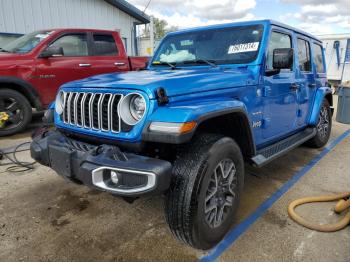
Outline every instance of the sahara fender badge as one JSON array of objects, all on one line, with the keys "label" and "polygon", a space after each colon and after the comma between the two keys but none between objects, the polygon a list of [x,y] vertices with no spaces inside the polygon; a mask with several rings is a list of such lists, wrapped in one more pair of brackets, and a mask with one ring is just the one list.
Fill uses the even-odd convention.
[{"label": "sahara fender badge", "polygon": [[262,121],[253,121],[252,127],[255,128],[260,128],[262,125]]}]

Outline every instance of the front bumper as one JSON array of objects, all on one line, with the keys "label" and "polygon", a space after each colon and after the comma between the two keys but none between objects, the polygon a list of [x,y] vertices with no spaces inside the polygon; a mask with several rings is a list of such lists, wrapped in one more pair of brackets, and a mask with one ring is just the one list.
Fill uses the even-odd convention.
[{"label": "front bumper", "polygon": [[72,139],[64,135],[58,131],[49,131],[34,138],[31,144],[31,156],[40,163],[53,169],[61,176],[75,182],[89,186],[121,196],[135,197],[148,194],[160,194],[169,188],[172,171],[172,166],[170,162],[153,158],[138,155],[130,153],[123,153],[118,147],[110,145],[93,145]]}]

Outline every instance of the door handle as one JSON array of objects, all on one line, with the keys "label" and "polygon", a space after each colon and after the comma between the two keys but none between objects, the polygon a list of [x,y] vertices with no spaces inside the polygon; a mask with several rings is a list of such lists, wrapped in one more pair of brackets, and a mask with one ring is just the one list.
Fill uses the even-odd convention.
[{"label": "door handle", "polygon": [[307,85],[311,88],[315,88],[316,86],[316,84],[315,83]]},{"label": "door handle", "polygon": [[80,66],[78,67],[89,67],[92,65],[90,64],[84,63],[86,64],[83,63],[78,65]]},{"label": "door handle", "polygon": [[117,66],[123,66],[126,64],[123,62],[115,62],[114,65]]},{"label": "door handle", "polygon": [[300,87],[298,84],[294,83],[292,83],[290,87],[290,91],[291,90],[295,91],[299,89]]}]

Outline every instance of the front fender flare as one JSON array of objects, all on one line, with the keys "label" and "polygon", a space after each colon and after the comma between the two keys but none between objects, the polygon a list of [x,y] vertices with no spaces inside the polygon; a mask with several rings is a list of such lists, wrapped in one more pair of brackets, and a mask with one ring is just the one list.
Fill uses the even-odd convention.
[{"label": "front fender flare", "polygon": [[11,76],[0,76],[0,85],[3,84],[15,84],[16,88],[15,90],[23,94],[29,101],[31,105],[39,111],[43,109],[43,107],[40,100],[39,95],[35,88],[28,82],[20,78]]},{"label": "front fender flare", "polygon": [[142,137],[143,141],[177,144],[185,143],[191,140],[196,130],[195,129],[188,133],[182,134],[167,134],[156,132],[150,132],[149,129],[150,122],[169,122],[182,123],[194,121],[197,122],[197,127],[204,121],[222,115],[233,113],[239,113],[245,118],[249,131],[248,135],[252,145],[254,148],[254,140],[249,118],[245,104],[238,100],[232,100],[224,99],[222,100],[209,100],[192,102],[194,101],[184,101],[179,103],[169,104],[168,105],[159,107],[149,116],[148,121],[143,130]]},{"label": "front fender flare", "polygon": [[309,121],[309,125],[312,126],[316,126],[318,122],[319,114],[323,102],[327,95],[332,95],[332,91],[330,87],[328,87],[324,86],[326,87],[321,87],[317,89],[315,96],[314,103],[311,112]]}]

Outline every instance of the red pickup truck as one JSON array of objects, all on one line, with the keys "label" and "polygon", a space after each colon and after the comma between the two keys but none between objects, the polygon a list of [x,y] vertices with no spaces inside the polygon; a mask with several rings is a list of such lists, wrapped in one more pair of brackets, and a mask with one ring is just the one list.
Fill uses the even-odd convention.
[{"label": "red pickup truck", "polygon": [[43,110],[54,100],[56,92],[61,85],[67,82],[80,79],[99,74],[115,72],[122,72],[144,68],[148,59],[147,57],[128,57],[119,33],[112,31],[88,29],[54,29],[38,31],[25,35],[6,45],[0,49],[0,136],[10,135],[22,130],[30,122],[33,108],[39,111]]}]

